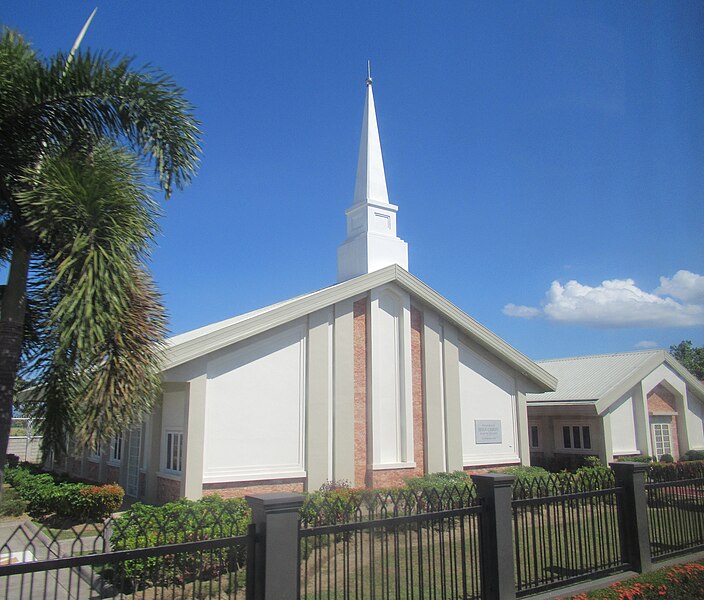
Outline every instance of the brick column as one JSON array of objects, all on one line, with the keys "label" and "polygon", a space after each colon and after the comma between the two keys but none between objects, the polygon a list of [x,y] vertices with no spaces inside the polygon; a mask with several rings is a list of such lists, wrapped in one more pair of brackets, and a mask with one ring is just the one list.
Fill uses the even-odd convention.
[{"label": "brick column", "polygon": [[272,493],[246,496],[246,500],[252,510],[252,519],[256,528],[257,540],[255,555],[254,600],[298,600],[299,570],[299,511],[304,499],[304,495],[289,493]]}]

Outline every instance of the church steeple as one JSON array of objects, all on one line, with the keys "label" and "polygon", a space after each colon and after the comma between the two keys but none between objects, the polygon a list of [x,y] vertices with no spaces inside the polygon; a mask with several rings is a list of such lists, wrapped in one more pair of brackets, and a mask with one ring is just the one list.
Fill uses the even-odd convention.
[{"label": "church steeple", "polygon": [[346,210],[347,224],[347,239],[338,249],[338,282],[371,272],[392,264],[398,264],[408,270],[408,251],[406,242],[396,236],[396,214],[398,207],[389,203],[384,167],[372,88],[372,80],[368,64],[368,76],[366,82],[366,94],[354,197],[352,206]]}]

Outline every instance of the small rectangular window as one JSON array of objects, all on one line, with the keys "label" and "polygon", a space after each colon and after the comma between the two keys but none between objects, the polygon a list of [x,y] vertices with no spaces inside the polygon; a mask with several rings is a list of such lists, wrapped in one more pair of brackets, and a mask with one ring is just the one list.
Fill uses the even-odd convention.
[{"label": "small rectangular window", "polygon": [[100,460],[101,456],[101,449],[100,444],[96,443],[91,446],[89,454],[89,458],[93,459],[94,460]]},{"label": "small rectangular window", "polygon": [[538,426],[534,425],[530,427],[530,441],[531,447],[535,448],[539,447],[539,435]]},{"label": "small rectangular window", "polygon": [[182,470],[182,458],[183,436],[183,432],[167,432],[166,470],[180,473]]},{"label": "small rectangular window", "polygon": [[583,443],[583,447],[586,449],[591,449],[591,441],[590,430],[589,426],[583,426],[582,429]]},{"label": "small rectangular window", "polygon": [[577,425],[572,427],[573,437],[573,445],[575,449],[578,449],[582,447],[581,442],[580,429]]},{"label": "small rectangular window", "polygon": [[564,448],[572,448],[570,432],[570,427],[564,425],[563,430],[563,442]]},{"label": "small rectangular window", "polygon": [[118,463],[121,461],[122,445],[122,436],[121,434],[116,437],[112,439],[111,443],[110,460],[113,462]]}]

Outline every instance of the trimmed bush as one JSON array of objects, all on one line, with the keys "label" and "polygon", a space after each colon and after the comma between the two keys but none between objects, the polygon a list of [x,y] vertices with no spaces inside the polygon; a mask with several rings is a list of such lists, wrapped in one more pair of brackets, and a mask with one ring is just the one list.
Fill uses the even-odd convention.
[{"label": "trimmed bush", "polygon": [[[251,518],[249,507],[244,499],[225,499],[215,494],[196,501],[182,499],[159,507],[137,503],[115,520],[111,543],[113,550],[127,550],[169,544],[236,536],[245,534]],[[121,591],[128,592],[148,586],[182,584],[197,578],[210,579],[228,572],[235,572],[244,564],[245,548],[229,547],[205,553],[182,554],[123,561],[105,574]]]},{"label": "trimmed bush", "polygon": [[532,466],[515,466],[490,470],[490,472],[512,475],[518,480],[526,482],[549,477],[551,473],[542,467]]},{"label": "trimmed bush", "polygon": [[660,456],[659,462],[664,463],[674,463],[674,457],[670,454],[664,454]]},{"label": "trimmed bush", "polygon": [[47,473],[36,473],[26,467],[6,468],[6,481],[17,490],[19,495],[27,504],[27,511],[33,519],[42,519],[52,515],[57,519],[77,521],[99,521],[105,519],[121,505],[125,490],[116,485],[93,486],[81,483],[57,483],[54,477]]},{"label": "trimmed bush", "polygon": [[704,450],[689,450],[683,454],[680,458],[681,463],[682,462],[695,461],[704,460]]},{"label": "trimmed bush", "polygon": [[633,456],[620,456],[616,458],[616,462],[634,462],[649,463],[654,462],[655,459],[653,457],[644,455],[637,455]]}]

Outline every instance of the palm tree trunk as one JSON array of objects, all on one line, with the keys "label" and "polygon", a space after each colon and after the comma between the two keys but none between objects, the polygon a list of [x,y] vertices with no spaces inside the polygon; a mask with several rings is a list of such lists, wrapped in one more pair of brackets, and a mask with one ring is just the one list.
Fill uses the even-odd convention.
[{"label": "palm tree trunk", "polygon": [[0,500],[3,496],[4,470],[6,462],[6,455],[10,432],[12,415],[14,386],[17,377],[22,348],[28,276],[31,254],[31,245],[18,234],[14,243],[7,285],[4,292],[0,309]]}]

